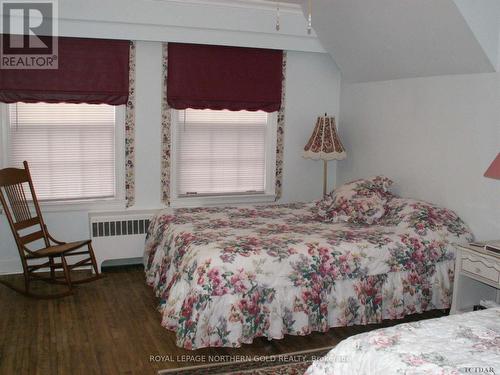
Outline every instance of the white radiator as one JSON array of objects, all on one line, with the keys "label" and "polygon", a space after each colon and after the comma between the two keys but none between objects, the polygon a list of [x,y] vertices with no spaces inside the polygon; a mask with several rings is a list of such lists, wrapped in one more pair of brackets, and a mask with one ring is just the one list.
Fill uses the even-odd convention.
[{"label": "white radiator", "polygon": [[146,234],[151,217],[158,211],[154,210],[148,210],[145,211],[107,212],[93,213],[89,213],[89,221],[92,244],[95,254],[100,273],[103,261],[142,257],[143,253]]}]

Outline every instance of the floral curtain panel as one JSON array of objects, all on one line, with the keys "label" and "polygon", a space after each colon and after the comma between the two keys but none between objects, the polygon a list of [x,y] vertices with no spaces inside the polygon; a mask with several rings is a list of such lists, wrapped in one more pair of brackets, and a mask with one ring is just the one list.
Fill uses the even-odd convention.
[{"label": "floral curtain panel", "polygon": [[171,135],[170,131],[171,127],[171,114],[170,107],[167,101],[167,89],[168,67],[168,43],[163,43],[162,48],[163,51],[162,56],[162,70],[163,68],[162,77],[163,81],[162,83],[161,116],[161,187],[162,201],[166,206],[170,206],[170,165]]},{"label": "floral curtain panel", "polygon": [[135,42],[130,42],[129,63],[129,90],[128,99],[126,104],[125,127],[125,191],[126,207],[130,207],[134,205],[135,201],[135,119],[135,84],[136,72],[135,47]]},{"label": "floral curtain panel", "polygon": [[286,51],[283,51],[282,68],[282,77],[281,102],[281,106],[278,112],[277,125],[277,130],[276,159],[275,182],[275,189],[276,201],[280,199],[282,195],[283,171],[284,145],[285,117],[285,99],[286,77],[287,55]]}]

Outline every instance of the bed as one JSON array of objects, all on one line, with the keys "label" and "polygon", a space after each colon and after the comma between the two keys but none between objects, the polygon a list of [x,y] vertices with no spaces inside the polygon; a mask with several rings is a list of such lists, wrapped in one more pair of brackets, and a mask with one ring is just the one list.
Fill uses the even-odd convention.
[{"label": "bed", "polygon": [[341,342],[323,358],[314,362],[306,372],[306,375],[324,375],[328,374],[343,375],[357,374],[361,375],[420,374],[436,374],[445,375],[470,373],[495,374],[500,373],[500,308],[496,308],[398,325],[389,328],[379,329],[351,337]]},{"label": "bed", "polygon": [[176,333],[176,345],[188,349],[207,347],[238,347],[245,343],[251,343],[255,337],[264,336],[270,339],[280,339],[287,335],[306,335],[314,331],[327,331],[330,327],[375,323],[433,309],[445,309],[450,307],[452,291],[454,263],[453,242],[465,242],[471,239],[470,230],[452,211],[416,200],[394,197],[387,202],[385,215],[372,225],[344,222],[331,223],[318,220],[314,203],[163,210],[152,219],[147,236],[144,257],[146,280],[160,300],[159,309],[162,315],[162,326]]}]

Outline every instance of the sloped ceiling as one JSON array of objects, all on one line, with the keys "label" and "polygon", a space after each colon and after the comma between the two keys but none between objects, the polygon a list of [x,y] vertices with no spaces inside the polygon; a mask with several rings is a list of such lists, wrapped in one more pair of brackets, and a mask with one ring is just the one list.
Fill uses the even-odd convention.
[{"label": "sloped ceiling", "polygon": [[495,67],[499,70],[500,64],[500,0],[481,0],[477,1],[465,0],[453,0],[469,25],[472,31],[483,48],[488,57]]},{"label": "sloped ceiling", "polygon": [[[323,46],[332,56],[342,72],[344,80],[348,82],[361,82],[441,75],[494,72],[498,61],[498,43],[500,27],[492,16],[487,28],[481,21],[481,15],[488,14],[487,1],[497,5],[499,0],[456,0],[462,2],[483,2],[483,7],[479,9],[462,4],[458,5],[452,0],[313,0],[313,26]],[[496,28],[496,34],[491,37],[484,36]],[[466,18],[476,23],[472,28]],[[485,51],[484,40],[491,50]],[[303,1],[303,8],[305,12],[307,1]],[[495,19],[500,25],[500,18]]]}]

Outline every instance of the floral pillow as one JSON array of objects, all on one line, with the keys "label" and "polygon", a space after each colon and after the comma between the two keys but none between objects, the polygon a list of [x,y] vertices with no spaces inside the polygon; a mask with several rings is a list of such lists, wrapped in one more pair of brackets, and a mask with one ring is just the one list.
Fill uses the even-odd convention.
[{"label": "floral pillow", "polygon": [[382,217],[385,213],[385,206],[389,198],[392,196],[389,189],[393,182],[386,177],[380,176],[367,179],[359,179],[343,185],[326,196],[316,204],[316,214],[321,220],[332,222],[345,221],[355,223],[361,223],[372,224]]},{"label": "floral pillow", "polygon": [[437,232],[441,231],[445,234],[452,233],[458,236],[465,235],[470,242],[473,238],[470,229],[454,211],[423,201],[406,198],[395,198],[386,205],[386,213],[380,223],[384,225],[391,225],[413,230],[417,234],[423,236],[427,235],[428,231]]}]

